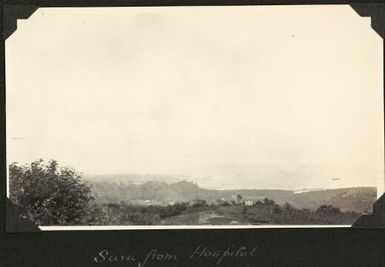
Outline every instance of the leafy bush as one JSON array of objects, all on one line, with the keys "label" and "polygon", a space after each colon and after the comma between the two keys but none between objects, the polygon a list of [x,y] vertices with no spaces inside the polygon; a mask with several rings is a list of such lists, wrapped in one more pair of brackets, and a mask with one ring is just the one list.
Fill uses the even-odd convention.
[{"label": "leafy bush", "polygon": [[196,200],[192,205],[193,208],[204,207],[208,206],[207,201],[205,200]]},{"label": "leafy bush", "polygon": [[185,202],[180,202],[182,203],[177,203],[173,205],[169,205],[162,209],[161,208],[160,214],[160,218],[165,218],[175,216],[180,214],[185,210],[187,209],[188,204]]},{"label": "leafy bush", "polygon": [[263,203],[265,205],[275,205],[276,204],[275,201],[267,198],[264,198]]},{"label": "leafy bush", "polygon": [[340,209],[337,208],[331,205],[323,205],[319,207],[316,211],[317,213],[330,214],[337,214],[341,212]]},{"label": "leafy bush", "polygon": [[81,177],[74,169],[66,167],[60,167],[56,161],[52,160],[47,163],[42,160],[39,160],[27,165],[20,165],[16,163],[10,164],[9,169],[9,181],[10,199],[15,203],[27,209],[28,215],[36,224],[41,225],[85,224],[89,223],[93,223],[101,219],[101,211],[92,202],[93,198],[89,187],[81,181]]}]

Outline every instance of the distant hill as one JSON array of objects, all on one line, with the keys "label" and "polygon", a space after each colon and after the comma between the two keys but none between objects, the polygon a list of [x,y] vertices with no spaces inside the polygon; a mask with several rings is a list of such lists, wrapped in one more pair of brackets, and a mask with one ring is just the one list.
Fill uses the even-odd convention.
[{"label": "distant hill", "polygon": [[372,187],[363,187],[321,190],[296,193],[295,191],[284,190],[252,189],[230,190],[214,190],[201,188],[195,183],[188,181],[181,181],[168,183],[157,181],[146,181],[142,183],[134,182],[122,182],[117,179],[111,179],[110,181],[93,179],[90,183],[93,191],[99,202],[123,202],[136,204],[141,203],[149,203],[155,205],[166,205],[172,202],[180,202],[187,201],[192,202],[198,200],[205,200],[208,202],[214,202],[221,198],[231,200],[235,194],[240,194],[243,200],[249,200],[256,201],[264,198],[268,198],[273,200],[279,204],[289,203],[298,208],[315,209],[322,205],[332,205],[339,208],[344,211],[354,211],[360,213],[371,213],[372,205],[376,199],[376,188]]},{"label": "distant hill", "polygon": [[372,206],[376,199],[376,187],[356,187],[354,188],[328,189],[328,190],[306,192],[302,193],[292,194],[288,202],[299,208],[307,208],[311,209],[318,206],[326,204],[328,205],[332,205],[339,208],[343,211],[355,211],[361,213],[371,213],[372,209]]}]

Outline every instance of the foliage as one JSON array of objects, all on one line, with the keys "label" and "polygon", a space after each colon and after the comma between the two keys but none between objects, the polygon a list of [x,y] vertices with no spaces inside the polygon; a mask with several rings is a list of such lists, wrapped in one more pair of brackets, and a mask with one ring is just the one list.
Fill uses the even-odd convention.
[{"label": "foliage", "polygon": [[199,199],[195,201],[192,205],[192,207],[196,208],[200,207],[204,207],[208,206],[207,202],[208,201]]},{"label": "foliage", "polygon": [[264,198],[263,204],[268,205],[275,205],[276,204],[275,201],[267,198]]},{"label": "foliage", "polygon": [[129,205],[123,202],[122,202],[120,203],[111,203],[103,204],[102,206],[106,215],[106,224],[111,225],[152,225],[160,223],[160,210],[163,208],[160,206],[151,206]]},{"label": "foliage", "polygon": [[232,202],[225,199],[217,199],[215,203],[217,204],[215,205],[222,206],[228,206],[232,205]]},{"label": "foliage", "polygon": [[42,160],[39,160],[27,165],[20,165],[16,163],[10,164],[9,169],[9,181],[10,199],[15,203],[27,209],[29,217],[38,225],[56,225],[91,224],[101,220],[102,216],[101,211],[93,201],[90,189],[86,184],[81,181],[81,175],[77,173],[74,169],[67,167],[60,167],[56,161],[52,160],[47,163]]},{"label": "foliage", "polygon": [[180,214],[187,209],[189,203],[185,202],[180,202],[182,203],[176,203],[173,205],[169,205],[162,209],[161,208],[160,214],[160,218],[165,218],[178,215]]},{"label": "foliage", "polygon": [[109,216],[106,224],[125,225],[148,225],[171,224],[179,224],[183,225],[190,224],[230,224],[234,223],[239,224],[302,225],[324,225],[351,224],[358,218],[359,214],[352,212],[344,212],[339,210],[332,206],[322,207],[318,210],[299,209],[288,203],[281,206],[273,203],[267,199],[266,204],[259,202],[253,206],[247,206],[242,204],[230,205],[225,205],[221,202],[207,206],[201,206],[194,203],[190,204],[185,202],[177,203],[166,206],[147,205],[149,206],[132,205],[124,203],[114,203],[102,204]]},{"label": "foliage", "polygon": [[319,207],[316,211],[317,213],[330,214],[337,214],[341,212],[340,209],[337,208],[331,205],[323,205]]}]

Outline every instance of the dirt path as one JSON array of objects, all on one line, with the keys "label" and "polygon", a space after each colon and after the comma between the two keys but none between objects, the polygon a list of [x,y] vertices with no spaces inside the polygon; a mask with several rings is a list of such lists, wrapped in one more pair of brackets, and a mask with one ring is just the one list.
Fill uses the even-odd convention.
[{"label": "dirt path", "polygon": [[239,216],[234,216],[234,214],[224,213],[226,214],[219,213],[215,210],[203,210],[194,212],[187,213],[183,213],[179,215],[167,218],[161,221],[161,224],[166,225],[237,225],[242,224]]},{"label": "dirt path", "polygon": [[222,215],[217,214],[214,212],[200,212],[199,215],[198,224],[212,224],[211,219],[222,218],[226,218]]}]

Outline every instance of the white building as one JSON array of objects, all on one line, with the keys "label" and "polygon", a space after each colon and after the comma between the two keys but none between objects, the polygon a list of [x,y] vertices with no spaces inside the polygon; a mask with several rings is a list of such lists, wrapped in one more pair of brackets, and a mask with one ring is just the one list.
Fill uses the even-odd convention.
[{"label": "white building", "polygon": [[243,203],[245,203],[245,206],[252,206],[253,205],[253,201],[249,200],[247,200]]}]

